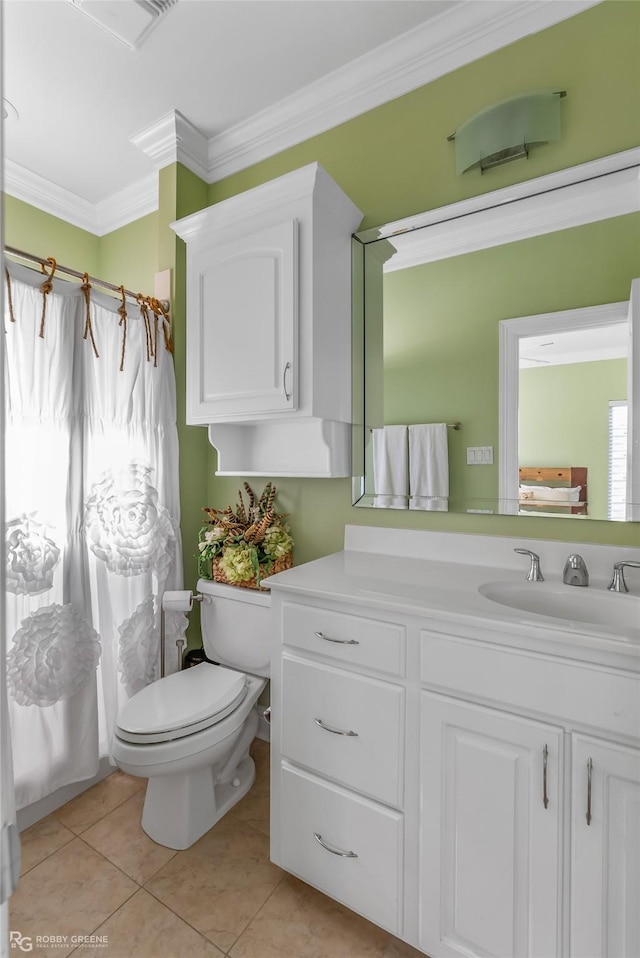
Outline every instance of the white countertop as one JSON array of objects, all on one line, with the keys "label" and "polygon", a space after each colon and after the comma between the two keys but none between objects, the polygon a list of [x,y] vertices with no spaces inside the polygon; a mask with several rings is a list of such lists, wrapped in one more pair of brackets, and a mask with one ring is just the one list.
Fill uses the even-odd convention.
[{"label": "white countertop", "polygon": [[[442,620],[491,629],[497,633],[523,636],[541,643],[548,650],[553,644],[562,646],[562,653],[581,658],[579,651],[598,651],[624,655],[624,667],[640,667],[640,619],[637,627],[620,628],[568,620],[509,607],[482,595],[478,587],[489,582],[522,583],[525,588],[537,589],[538,583],[525,581],[527,568],[514,558],[513,569],[496,566],[466,564],[455,561],[378,554],[347,549],[277,574],[263,581],[277,593],[281,590],[322,600],[351,603],[366,609],[396,610],[423,617],[435,616]],[[605,602],[638,602],[638,595],[614,594],[606,590],[608,579],[591,577],[588,589],[600,593]],[[545,581],[579,592],[588,591],[580,587],[562,585],[561,573],[545,574]]]}]

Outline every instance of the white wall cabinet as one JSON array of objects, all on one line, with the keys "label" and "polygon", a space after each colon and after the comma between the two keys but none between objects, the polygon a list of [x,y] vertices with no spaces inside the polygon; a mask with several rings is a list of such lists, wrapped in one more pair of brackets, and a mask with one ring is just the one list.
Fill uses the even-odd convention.
[{"label": "white wall cabinet", "polygon": [[297,242],[298,222],[293,218],[231,241],[213,243],[193,253],[189,263],[189,273],[194,285],[195,304],[189,304],[188,374],[189,416],[193,422],[211,422],[279,413],[297,408]]},{"label": "white wall cabinet", "polygon": [[[323,591],[321,559],[301,590],[287,590],[287,582],[296,580],[296,569],[272,581],[272,604],[279,635],[272,661],[272,807],[271,852],[274,862],[389,930],[433,958],[638,958],[640,951],[640,767],[637,672],[604,653],[601,663],[581,659],[580,645],[553,647],[548,630],[541,645],[525,627],[502,633],[454,619],[404,612],[400,598],[394,608],[387,595],[379,603],[343,589],[338,599],[336,579]],[[316,596],[309,578],[319,583]]]},{"label": "white wall cabinet", "polygon": [[209,426],[209,439],[218,450],[218,474],[317,476],[350,475],[351,371],[351,237],[363,215],[326,172],[316,162],[212,206],[172,224],[173,230],[187,243],[187,423]]}]

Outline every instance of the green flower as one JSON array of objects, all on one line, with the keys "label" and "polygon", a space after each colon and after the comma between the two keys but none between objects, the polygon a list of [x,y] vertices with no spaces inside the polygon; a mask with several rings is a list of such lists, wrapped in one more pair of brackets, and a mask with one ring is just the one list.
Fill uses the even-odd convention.
[{"label": "green flower", "polygon": [[293,540],[286,525],[276,524],[267,529],[262,543],[262,547],[266,556],[272,560],[276,560],[282,558],[290,552],[293,545]]},{"label": "green flower", "polygon": [[228,582],[244,582],[250,580],[259,572],[258,559],[255,547],[248,545],[227,546],[219,560],[219,567],[223,572]]}]

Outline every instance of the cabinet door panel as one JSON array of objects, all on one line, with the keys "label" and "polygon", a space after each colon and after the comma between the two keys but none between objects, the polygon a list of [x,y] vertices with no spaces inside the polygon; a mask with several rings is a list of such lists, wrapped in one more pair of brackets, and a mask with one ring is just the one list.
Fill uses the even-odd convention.
[{"label": "cabinet door panel", "polygon": [[[573,742],[572,823],[573,852],[571,876],[571,955],[577,958],[637,958],[640,953],[640,751],[575,734]],[[589,777],[592,783],[589,797]]]},{"label": "cabinet door panel", "polygon": [[[420,946],[433,958],[476,955],[488,958],[550,958],[559,952],[560,848],[562,730],[423,691],[421,706],[421,800],[423,819],[420,874]],[[545,763],[547,808],[545,808]]]},{"label": "cabinet door panel", "polygon": [[296,355],[297,327],[297,222],[291,220],[239,240],[195,253],[189,261],[189,302],[197,314],[189,316],[188,361],[188,393],[191,422],[212,422],[222,419],[247,418],[253,414],[297,409],[297,370]]}]

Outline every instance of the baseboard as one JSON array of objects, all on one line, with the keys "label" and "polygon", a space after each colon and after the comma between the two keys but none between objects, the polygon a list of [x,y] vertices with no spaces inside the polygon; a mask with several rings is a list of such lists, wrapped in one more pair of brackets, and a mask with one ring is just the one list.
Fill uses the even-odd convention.
[{"label": "baseboard", "polygon": [[98,773],[93,778],[70,784],[59,789],[40,800],[19,810],[17,814],[17,822],[19,833],[47,816],[117,770],[105,756],[100,762]]}]

